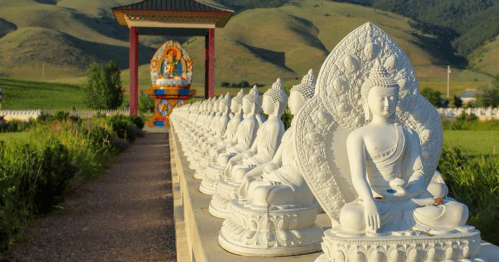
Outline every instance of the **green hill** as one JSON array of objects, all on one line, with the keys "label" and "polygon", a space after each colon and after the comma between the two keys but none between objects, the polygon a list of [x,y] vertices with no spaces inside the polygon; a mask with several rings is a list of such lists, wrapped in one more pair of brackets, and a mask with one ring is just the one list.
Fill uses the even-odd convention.
[{"label": "green hill", "polygon": [[[292,1],[277,8],[259,8],[240,12],[233,17],[224,29],[216,29],[216,86],[222,82],[237,83],[246,80],[252,84],[257,83],[269,85],[279,77],[288,85],[297,82],[311,67],[317,74],[325,58],[338,42],[352,30],[364,23],[369,21],[379,26],[394,38],[408,55],[412,62],[422,85],[436,86],[440,89],[441,83],[446,81],[446,68],[442,64],[438,51],[426,41],[435,37],[412,28],[409,18],[389,12],[351,4],[319,0]],[[128,89],[128,28],[118,26],[111,13],[111,7],[132,3],[138,0],[22,0],[3,3],[0,7],[0,36],[0,75],[23,79],[42,80],[42,64],[44,68],[44,81],[55,81],[79,85],[83,84],[85,69],[92,62],[105,63],[109,60],[116,60],[122,70],[123,88]],[[140,36],[139,79],[140,89],[144,91],[150,87],[149,62],[155,50],[167,37]],[[185,42],[184,46],[194,60],[194,86],[202,96],[204,81],[204,37],[194,37]],[[453,70],[452,80],[464,83],[459,90],[489,82],[490,76],[465,70]],[[248,2],[249,8],[257,2],[239,0],[238,4]],[[273,1],[279,3],[286,1]]]}]

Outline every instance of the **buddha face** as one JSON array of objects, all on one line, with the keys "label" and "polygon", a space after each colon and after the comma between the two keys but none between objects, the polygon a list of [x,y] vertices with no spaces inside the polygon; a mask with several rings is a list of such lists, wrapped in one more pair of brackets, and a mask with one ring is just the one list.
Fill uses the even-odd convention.
[{"label": "buddha face", "polygon": [[249,114],[252,113],[252,103],[247,99],[243,99],[243,111],[245,114]]},{"label": "buddha face", "polygon": [[230,108],[233,113],[235,113],[239,112],[240,108],[240,105],[236,102],[237,101],[233,99],[231,102],[231,104]]},{"label": "buddha face", "polygon": [[305,104],[305,100],[301,94],[301,93],[297,91],[293,91],[290,95],[288,101],[288,106],[292,115],[296,115],[303,106]]},{"label": "buddha face", "polygon": [[374,116],[376,116],[384,118],[388,118],[396,112],[396,106],[398,102],[398,88],[394,87],[382,87],[374,86],[369,92],[368,98],[368,102],[369,108]]},{"label": "buddha face", "polygon": [[269,115],[273,114],[275,110],[275,106],[273,101],[271,97],[267,96],[264,96],[263,101],[262,108],[264,113],[268,115]]},{"label": "buddha face", "polygon": [[217,111],[222,113],[226,111],[226,105],[222,100],[219,104],[219,111]]}]

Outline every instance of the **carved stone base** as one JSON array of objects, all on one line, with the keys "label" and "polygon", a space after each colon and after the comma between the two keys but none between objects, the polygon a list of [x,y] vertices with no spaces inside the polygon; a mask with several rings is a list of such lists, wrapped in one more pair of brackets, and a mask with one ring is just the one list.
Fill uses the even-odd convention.
[{"label": "carved stone base", "polygon": [[228,206],[228,211],[230,215],[224,222],[219,234],[219,242],[222,247],[228,251],[239,255],[254,256],[286,256],[310,253],[319,251],[321,248],[323,229],[315,223],[317,212],[317,205],[298,208],[284,208],[273,207],[273,209],[251,207],[251,206],[237,200],[233,200]]},{"label": "carved stone base", "polygon": [[397,232],[397,235],[378,235],[374,236],[356,235],[349,235],[335,228],[325,231],[323,239],[322,247],[324,254],[317,258],[315,262],[345,262],[349,261],[362,262],[379,262],[383,261],[392,262],[435,262],[439,261],[446,262],[485,262],[485,259],[479,258],[480,246],[480,232],[471,226],[463,226],[450,233],[439,235],[433,235],[422,232],[416,232],[412,231],[404,232]]},{"label": "carved stone base", "polygon": [[199,188],[201,192],[206,194],[213,195],[218,192],[217,191],[217,186],[225,168],[222,166],[208,166],[205,170],[204,176]]},{"label": "carved stone base", "polygon": [[213,216],[226,219],[228,215],[227,207],[231,200],[237,199],[236,192],[240,185],[240,183],[234,182],[232,181],[220,180],[217,186],[217,192],[213,196],[209,206],[209,211]]}]

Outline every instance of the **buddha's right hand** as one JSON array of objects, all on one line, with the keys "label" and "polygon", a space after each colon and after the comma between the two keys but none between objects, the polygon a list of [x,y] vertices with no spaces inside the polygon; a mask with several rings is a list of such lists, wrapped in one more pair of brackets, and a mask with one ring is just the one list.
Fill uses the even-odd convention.
[{"label": "buddha's right hand", "polygon": [[251,176],[245,175],[242,180],[241,186],[239,187],[238,192],[239,195],[245,197],[247,195],[250,184],[252,181],[253,180]]},{"label": "buddha's right hand", "polygon": [[364,201],[364,210],[366,226],[366,231],[370,231],[371,232],[376,233],[377,231],[380,227],[380,218],[376,205],[372,199],[370,200]]}]

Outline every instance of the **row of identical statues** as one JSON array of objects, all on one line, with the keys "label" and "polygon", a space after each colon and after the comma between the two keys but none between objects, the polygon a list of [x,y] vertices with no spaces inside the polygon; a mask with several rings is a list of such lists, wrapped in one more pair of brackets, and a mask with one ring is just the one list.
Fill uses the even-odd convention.
[{"label": "row of identical statues", "polygon": [[[324,63],[316,79],[311,69],[300,83],[292,88],[288,97],[279,78],[261,98],[255,86],[246,96],[242,89],[233,99],[229,94],[175,109],[171,117],[172,124],[196,178],[201,180],[199,191],[213,196],[208,209],[213,216],[225,219],[219,233],[219,244],[229,252],[249,256],[288,256],[323,251],[316,261],[366,262],[397,261],[486,261],[479,256],[480,232],[466,223],[468,216],[467,206],[447,197],[447,188],[440,173],[436,170],[443,142],[443,133],[438,111],[421,96],[413,68],[404,52],[385,32],[368,22],[352,32],[336,46]],[[332,220],[332,228],[325,231],[314,222],[320,209],[324,211]],[[287,105],[294,118],[289,129],[285,131],[281,118]],[[260,109],[269,117],[265,121],[260,114]]]}]

